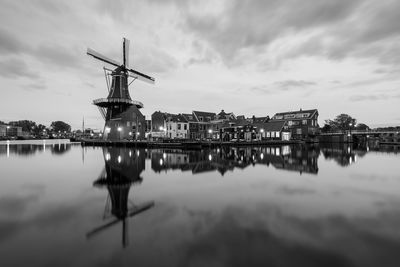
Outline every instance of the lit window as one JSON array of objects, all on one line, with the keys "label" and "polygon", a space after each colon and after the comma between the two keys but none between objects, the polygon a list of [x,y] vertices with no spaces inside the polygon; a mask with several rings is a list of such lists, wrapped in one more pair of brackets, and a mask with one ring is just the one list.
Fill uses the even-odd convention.
[{"label": "lit window", "polygon": [[305,125],[307,125],[307,120],[302,120],[302,124]]},{"label": "lit window", "polygon": [[276,132],[275,135],[276,137],[280,137],[280,132]]}]

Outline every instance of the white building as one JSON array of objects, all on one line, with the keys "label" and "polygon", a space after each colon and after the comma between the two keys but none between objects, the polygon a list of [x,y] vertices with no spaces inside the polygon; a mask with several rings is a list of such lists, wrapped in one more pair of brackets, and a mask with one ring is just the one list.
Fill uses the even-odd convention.
[{"label": "white building", "polygon": [[187,120],[180,114],[176,115],[172,115],[167,118],[166,123],[166,136],[167,138],[176,139],[176,138],[180,139],[184,139],[189,138],[189,124]]}]

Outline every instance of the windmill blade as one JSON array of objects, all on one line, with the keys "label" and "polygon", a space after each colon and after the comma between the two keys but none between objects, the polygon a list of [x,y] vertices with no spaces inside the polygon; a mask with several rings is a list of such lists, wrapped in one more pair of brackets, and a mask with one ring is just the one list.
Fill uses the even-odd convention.
[{"label": "windmill blade", "polygon": [[128,40],[129,39],[123,38],[123,63],[125,67],[125,68],[129,68],[129,47],[130,41]]},{"label": "windmill blade", "polygon": [[117,219],[101,226],[97,227],[86,234],[86,236],[88,239],[99,233],[107,228],[116,224],[122,220],[119,219]]},{"label": "windmill blade", "polygon": [[132,69],[128,69],[129,72],[129,76],[140,80],[143,81],[153,84],[155,83],[155,79],[154,78],[142,73]]},{"label": "windmill blade", "polygon": [[97,59],[112,65],[118,67],[122,65],[118,62],[108,58],[97,52],[92,49],[88,48],[87,50],[87,54]]},{"label": "windmill blade", "polygon": [[155,205],[154,201],[149,201],[151,202],[148,202],[137,207],[131,211],[129,212],[128,217],[130,217],[134,216],[151,208]]}]

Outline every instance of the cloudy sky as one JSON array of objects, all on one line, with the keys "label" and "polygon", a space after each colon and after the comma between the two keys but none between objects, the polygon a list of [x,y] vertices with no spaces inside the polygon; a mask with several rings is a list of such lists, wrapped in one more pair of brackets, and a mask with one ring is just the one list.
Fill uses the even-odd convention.
[{"label": "cloudy sky", "polygon": [[240,115],[272,116],[275,112],[317,108],[320,114],[319,124],[341,113],[346,113],[371,126],[384,125],[400,125],[400,29],[398,21],[400,17],[400,1],[348,0],[262,0],[196,1],[176,0],[108,1],[0,0],[0,121],[28,119],[48,125],[55,120],[64,120],[76,128],[80,127],[84,116],[87,127],[103,128],[103,119],[91,100],[107,96],[102,63],[86,55],[86,48],[90,47],[115,60],[121,61],[122,37],[130,39],[130,66],[156,78],[156,85],[139,82],[132,83],[130,91],[132,98],[144,103],[143,114],[148,117],[156,110],[177,113],[199,110],[218,112],[222,109]]}]

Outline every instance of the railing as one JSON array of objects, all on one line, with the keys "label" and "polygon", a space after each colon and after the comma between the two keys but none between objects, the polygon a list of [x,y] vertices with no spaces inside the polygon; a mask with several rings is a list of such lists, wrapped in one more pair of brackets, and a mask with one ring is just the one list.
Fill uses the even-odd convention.
[{"label": "railing", "polygon": [[143,108],[143,103],[142,103],[138,101],[133,100],[124,98],[101,98],[99,99],[93,100],[93,104],[98,105],[98,104],[107,103],[115,103],[117,104],[122,103],[134,105],[139,107]]}]

